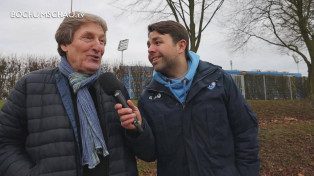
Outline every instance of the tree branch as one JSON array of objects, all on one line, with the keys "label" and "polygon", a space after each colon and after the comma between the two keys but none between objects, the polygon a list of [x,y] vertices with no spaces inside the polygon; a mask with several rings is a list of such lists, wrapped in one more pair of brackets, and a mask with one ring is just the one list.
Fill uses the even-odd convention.
[{"label": "tree branch", "polygon": [[211,21],[217,12],[221,7],[224,1],[225,0],[221,0],[219,4],[213,13],[210,18],[207,22],[203,29],[201,31],[202,33]]}]

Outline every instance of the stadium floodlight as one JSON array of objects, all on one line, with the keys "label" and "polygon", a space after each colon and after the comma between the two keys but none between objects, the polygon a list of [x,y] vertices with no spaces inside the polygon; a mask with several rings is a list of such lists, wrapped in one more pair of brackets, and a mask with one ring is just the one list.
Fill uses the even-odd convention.
[{"label": "stadium floodlight", "polygon": [[292,56],[294,60],[297,65],[297,73],[299,73],[299,62],[302,60],[298,57],[296,56],[298,55],[293,54]]},{"label": "stadium floodlight", "polygon": [[71,0],[71,14],[72,12],[73,0]]},{"label": "stadium floodlight", "polygon": [[123,40],[122,40],[119,42],[118,51],[121,51],[121,55],[122,53],[121,58],[121,62],[123,66],[123,51],[127,49],[128,47],[129,39],[125,39]]}]

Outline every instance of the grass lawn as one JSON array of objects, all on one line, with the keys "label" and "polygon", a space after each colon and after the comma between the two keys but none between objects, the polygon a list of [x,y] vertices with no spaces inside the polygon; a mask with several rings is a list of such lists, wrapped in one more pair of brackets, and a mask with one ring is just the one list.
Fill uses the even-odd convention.
[{"label": "grass lawn", "polygon": [[314,144],[313,140],[314,130],[314,121],[294,121],[292,122],[287,122],[271,124],[264,125],[260,126],[259,133],[259,137],[261,149],[260,151],[261,165],[261,175],[281,176],[296,175],[301,174],[307,176],[311,176],[314,172]]},{"label": "grass lawn", "polygon": [[1,109],[5,101],[6,100],[0,100],[0,109]]}]

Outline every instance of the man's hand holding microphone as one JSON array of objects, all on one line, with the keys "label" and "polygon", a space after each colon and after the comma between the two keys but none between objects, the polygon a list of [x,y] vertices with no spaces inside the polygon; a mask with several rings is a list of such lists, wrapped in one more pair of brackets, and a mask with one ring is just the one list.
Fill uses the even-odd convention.
[{"label": "man's hand holding microphone", "polygon": [[[142,124],[142,119],[139,110],[132,102],[133,101],[127,100],[127,102],[126,102],[129,107],[124,108],[122,105],[122,104],[119,103],[115,105],[115,109],[117,110],[118,114],[120,117],[121,126],[129,130],[139,130],[140,133],[141,131],[136,127],[135,123],[136,123],[139,125],[140,127]],[[134,121],[137,118],[136,122]]]},{"label": "man's hand holding microphone", "polygon": [[99,81],[104,91],[109,95],[113,95],[119,103],[116,104],[115,107],[120,117],[121,125],[125,128],[129,130],[136,130],[141,133],[143,132],[142,123],[142,119],[140,113],[138,109],[130,100],[126,101],[126,100],[120,89],[120,83],[117,79],[112,73],[108,72],[106,72],[99,77]]}]

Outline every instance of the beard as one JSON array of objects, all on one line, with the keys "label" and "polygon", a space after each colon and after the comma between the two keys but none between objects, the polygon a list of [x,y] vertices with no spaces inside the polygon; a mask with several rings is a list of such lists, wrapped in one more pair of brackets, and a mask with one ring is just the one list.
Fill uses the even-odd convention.
[{"label": "beard", "polygon": [[167,76],[169,72],[175,68],[178,64],[177,65],[178,58],[175,57],[171,58],[163,56],[162,55],[158,63],[154,65],[153,66],[154,70],[157,72],[161,73],[166,76]]}]

